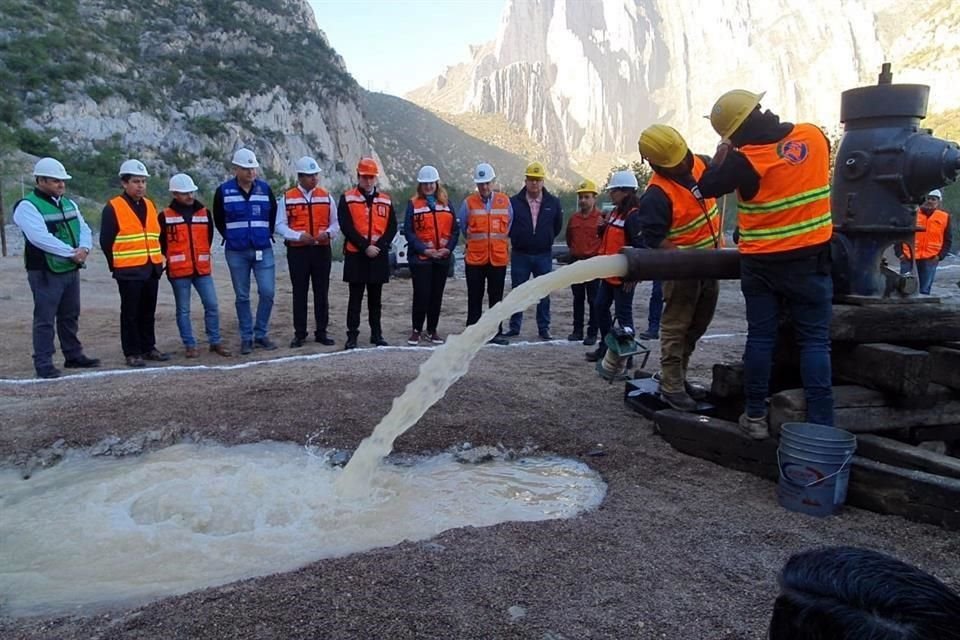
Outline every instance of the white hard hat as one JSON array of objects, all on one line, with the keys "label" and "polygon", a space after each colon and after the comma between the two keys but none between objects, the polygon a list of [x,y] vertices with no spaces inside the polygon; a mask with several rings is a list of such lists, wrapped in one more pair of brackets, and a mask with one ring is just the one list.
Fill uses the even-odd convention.
[{"label": "white hard hat", "polygon": [[617,188],[627,188],[635,190],[639,189],[638,181],[633,171],[626,170],[616,172],[612,175],[609,183],[605,189],[610,190]]},{"label": "white hard hat", "polygon": [[417,177],[417,181],[420,183],[425,183],[438,182],[440,178],[438,170],[434,166],[426,165],[419,170]]},{"label": "white hard hat", "polygon": [[193,193],[199,189],[190,176],[184,173],[179,173],[171,176],[169,183],[169,191],[175,193]]},{"label": "white hard hat", "polygon": [[51,157],[43,157],[35,165],[33,172],[33,177],[47,177],[62,180],[68,180],[72,178],[66,171],[62,163]]},{"label": "white hard hat", "polygon": [[487,163],[481,163],[476,166],[473,178],[475,183],[482,183],[489,182],[495,179],[496,177],[495,171],[491,165]]},{"label": "white hard hat", "polygon": [[297,160],[295,164],[295,169],[298,174],[316,175],[322,171],[314,158],[308,156],[304,156]]},{"label": "white hard hat", "polygon": [[234,154],[232,160],[233,165],[243,168],[258,168],[259,164],[255,155],[254,152],[246,148],[239,148]]},{"label": "white hard hat", "polygon": [[145,166],[142,162],[136,159],[128,159],[121,164],[119,172],[120,176],[126,175],[148,177],[150,176]]},{"label": "white hard hat", "polygon": [[927,196],[928,198],[933,197],[937,198],[942,200],[942,194],[941,190],[937,189],[933,189],[935,190],[930,191]]}]

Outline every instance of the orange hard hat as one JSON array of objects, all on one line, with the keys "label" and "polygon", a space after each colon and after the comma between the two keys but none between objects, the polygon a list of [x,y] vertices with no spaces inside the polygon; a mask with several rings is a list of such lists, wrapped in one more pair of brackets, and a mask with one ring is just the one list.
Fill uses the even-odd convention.
[{"label": "orange hard hat", "polygon": [[371,158],[361,158],[357,166],[357,174],[363,176],[378,176],[379,172],[378,166],[375,160]]}]

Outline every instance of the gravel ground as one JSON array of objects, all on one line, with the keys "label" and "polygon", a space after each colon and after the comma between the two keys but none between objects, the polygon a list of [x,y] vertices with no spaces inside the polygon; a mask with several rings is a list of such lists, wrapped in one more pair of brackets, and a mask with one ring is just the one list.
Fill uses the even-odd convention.
[{"label": "gravel ground", "polygon": [[[0,619],[0,637],[48,639],[113,638],[527,638],[540,640],[584,638],[763,639],[776,589],[776,573],[790,554],[820,545],[851,544],[882,550],[927,570],[960,589],[960,534],[851,508],[830,519],[817,519],[784,511],[777,504],[772,483],[678,453],[652,432],[650,424],[622,405],[622,386],[603,383],[583,360],[584,347],[564,342],[537,343],[532,313],[528,311],[523,336],[531,344],[483,348],[469,372],[425,418],[396,442],[398,452],[431,453],[465,442],[521,448],[528,445],[583,461],[601,473],[610,488],[602,507],[575,519],[449,530],[432,539],[314,563],[295,571],[252,579],[86,617]],[[123,368],[119,346],[118,297],[102,262],[95,259],[84,273],[81,336],[89,353],[120,373],[31,383],[29,291],[19,258],[0,258],[0,441],[0,459],[22,467],[50,457],[51,446],[91,447],[111,436],[129,442],[154,429],[164,434],[152,447],[186,437],[214,439],[228,444],[269,439],[352,449],[374,426],[429,354],[427,349],[367,349],[320,359],[289,359],[291,355],[337,352],[314,344],[298,351],[281,348],[269,360],[246,367],[130,371]],[[737,359],[743,344],[742,302],[735,283],[724,284],[718,314],[695,364],[695,373],[705,380],[714,361]],[[386,337],[400,345],[409,328],[410,283],[400,279],[385,289]],[[162,282],[157,325],[161,348],[176,354],[169,366],[186,365],[176,336],[170,287]],[[290,339],[289,281],[281,263],[272,335],[284,344]],[[466,313],[464,281],[450,280],[441,332],[458,331]],[[226,342],[236,347],[235,317],[225,265],[218,261],[218,282]],[[333,279],[331,331],[342,345],[347,288]],[[570,296],[566,291],[554,295],[554,332],[559,338],[569,332]],[[960,271],[947,269],[938,280],[938,291],[951,294]],[[198,365],[253,363],[253,358],[224,360],[204,351]],[[649,286],[641,286],[637,299],[638,325],[642,325]],[[135,407],[136,420],[121,417],[124,407]],[[199,303],[195,300],[195,330],[200,327]]]}]

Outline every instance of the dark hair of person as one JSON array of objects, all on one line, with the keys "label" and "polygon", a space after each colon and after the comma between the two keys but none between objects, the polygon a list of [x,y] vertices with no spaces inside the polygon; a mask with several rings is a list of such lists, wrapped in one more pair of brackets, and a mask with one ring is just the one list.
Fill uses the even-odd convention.
[{"label": "dark hair of person", "polygon": [[638,191],[634,190],[630,190],[630,193],[621,202],[617,207],[618,213],[625,214],[632,210],[639,207],[640,201],[640,195]]},{"label": "dark hair of person", "polygon": [[779,575],[780,594],[775,602],[768,635],[769,640],[960,640],[960,597],[932,575],[889,556],[873,551],[850,547],[832,547],[795,554],[787,562]]}]

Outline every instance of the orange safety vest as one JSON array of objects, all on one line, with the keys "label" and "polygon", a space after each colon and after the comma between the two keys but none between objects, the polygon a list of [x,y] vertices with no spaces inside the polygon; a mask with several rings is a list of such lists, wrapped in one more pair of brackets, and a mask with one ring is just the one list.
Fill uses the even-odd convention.
[{"label": "orange safety vest", "polygon": [[[367,239],[370,244],[374,244],[385,234],[388,227],[391,199],[389,193],[377,192],[374,197],[370,208],[367,207],[365,195],[356,187],[343,194],[354,227],[359,234]],[[349,253],[359,253],[360,249],[347,239],[344,246],[345,251]]]},{"label": "orange safety vest", "polygon": [[[433,211],[429,208],[426,198],[411,198],[413,213],[412,226],[418,239],[425,244],[427,249],[439,249],[446,248],[452,236],[455,220],[453,212],[448,205],[437,202]],[[427,255],[417,254],[418,259],[425,261],[430,259]]]},{"label": "orange safety vest", "polygon": [[783,252],[826,243],[831,239],[833,227],[830,206],[829,163],[829,148],[827,140],[822,131],[813,124],[796,124],[788,136],[776,143],[760,145],[747,145],[740,148],[759,176],[759,191],[749,202],[740,201],[738,220],[740,236],[738,248],[742,254],[762,254]]},{"label": "orange safety vest", "polygon": [[473,266],[481,266],[489,264],[498,267],[507,266],[509,259],[509,223],[510,201],[508,196],[501,192],[493,192],[491,206],[488,212],[480,195],[475,192],[466,198],[467,222],[465,232],[466,241],[465,264]]},{"label": "orange safety vest", "polygon": [[141,267],[149,263],[162,264],[163,258],[159,241],[160,229],[157,211],[151,200],[144,198],[146,206],[146,229],[126,200],[120,195],[108,201],[117,218],[118,231],[112,247],[113,269],[119,269]]},{"label": "orange safety vest", "polygon": [[[718,244],[722,242],[722,222],[715,198],[698,200],[689,189],[662,175],[655,173],[647,186],[658,186],[669,199],[672,209],[672,224],[667,236],[671,244],[680,249],[699,248],[719,248]],[[699,156],[693,155],[693,178],[698,181],[707,167],[705,162]]]},{"label": "orange safety vest", "polygon": [[[284,193],[284,203],[289,229],[299,232],[305,232],[316,238],[322,233],[327,231],[330,225],[331,206],[329,193],[320,187],[315,187],[307,198],[299,187],[293,187]],[[285,240],[287,246],[307,246],[309,243],[299,241]],[[329,244],[329,240],[320,240],[318,244]]]},{"label": "orange safety vest", "polygon": [[[923,260],[937,257],[943,248],[944,238],[949,222],[949,214],[942,210],[936,209],[928,217],[922,210],[918,210],[917,225],[922,228],[915,233],[914,244],[916,248],[916,260]],[[912,259],[914,254],[909,244],[902,244],[903,254],[906,259]],[[925,219],[921,220],[922,215]]]},{"label": "orange safety vest", "polygon": [[[632,209],[624,215],[621,214],[619,208],[615,208],[610,214],[605,226],[604,226],[600,249],[598,255],[616,255],[626,244],[626,235],[625,224],[627,217],[638,209]],[[610,284],[616,286],[624,283],[621,277],[609,277],[604,279]]]},{"label": "orange safety vest", "polygon": [[173,209],[168,208],[163,211],[165,226],[167,272],[170,278],[178,278],[211,275],[211,264],[209,228],[209,214],[205,207],[194,213],[190,223]]}]

